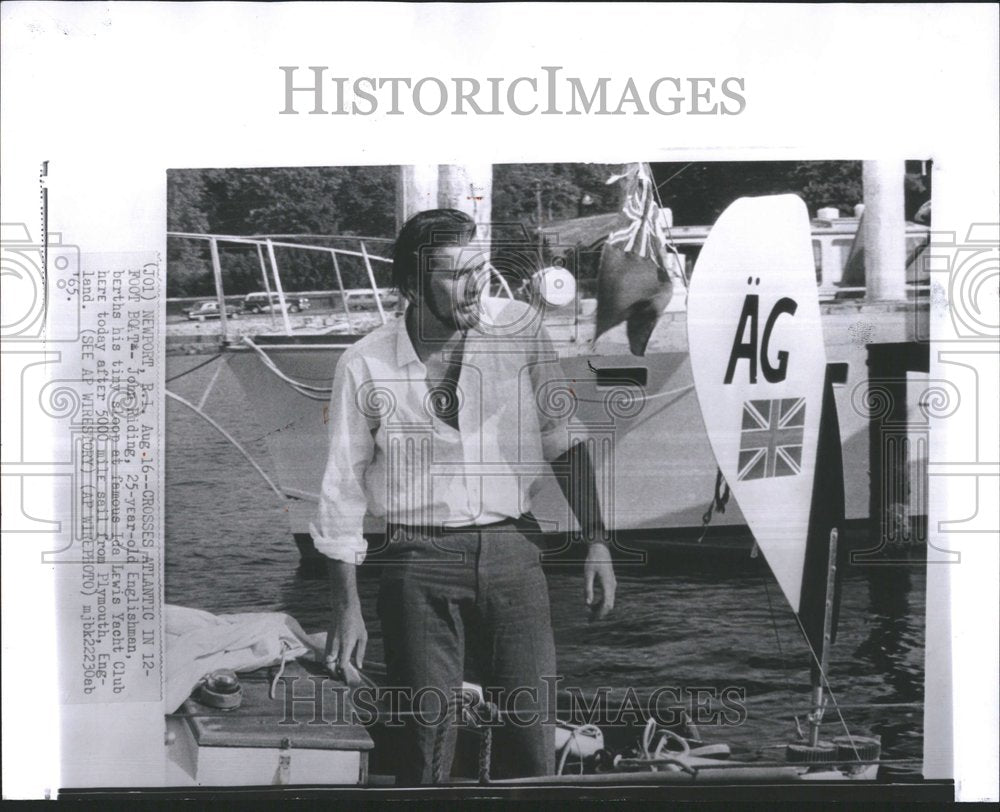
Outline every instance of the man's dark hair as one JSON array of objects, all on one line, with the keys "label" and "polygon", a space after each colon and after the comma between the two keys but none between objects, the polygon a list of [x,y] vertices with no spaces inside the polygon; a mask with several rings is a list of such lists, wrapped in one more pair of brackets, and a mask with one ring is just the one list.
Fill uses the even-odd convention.
[{"label": "man's dark hair", "polygon": [[454,209],[435,209],[420,212],[409,219],[400,230],[393,248],[393,282],[398,291],[411,301],[420,287],[420,249],[438,245],[467,245],[476,234],[476,223],[467,213]]}]

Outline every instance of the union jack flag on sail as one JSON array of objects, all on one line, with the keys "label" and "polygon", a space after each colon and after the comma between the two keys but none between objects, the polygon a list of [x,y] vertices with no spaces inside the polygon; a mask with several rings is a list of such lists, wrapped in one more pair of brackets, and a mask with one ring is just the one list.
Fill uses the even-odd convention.
[{"label": "union jack flag on sail", "polygon": [[801,471],[806,406],[804,398],[753,400],[744,403],[743,407],[738,472],[738,480],[746,480],[798,475]]}]

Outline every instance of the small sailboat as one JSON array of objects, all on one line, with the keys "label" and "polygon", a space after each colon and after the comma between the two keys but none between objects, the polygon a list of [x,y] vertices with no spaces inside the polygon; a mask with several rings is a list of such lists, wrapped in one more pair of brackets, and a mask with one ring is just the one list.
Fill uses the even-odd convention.
[{"label": "small sailboat", "polygon": [[[688,293],[688,337],[693,378],[705,427],[717,465],[795,616],[810,651],[812,686],[808,731],[786,745],[783,762],[729,760],[729,747],[690,739],[649,723],[632,752],[592,759],[595,770],[566,780],[596,783],[627,781],[645,783],[797,781],[802,780],[873,780],[877,776],[881,747],[878,737],[851,734],[833,701],[843,733],[823,738],[823,719],[832,696],[827,675],[828,654],[836,632],[840,559],[837,542],[845,521],[843,464],[836,405],[826,357],[806,206],[795,194],[738,199],[720,216],[701,254]],[[648,323],[648,309],[629,307]],[[783,234],[777,242],[773,239],[775,225]]]},{"label": "small sailboat", "polygon": [[[875,777],[879,743],[870,737],[845,736],[828,743],[820,740],[829,647],[834,639],[838,609],[839,564],[838,541],[845,519],[844,479],[837,411],[826,356],[818,298],[813,273],[808,214],[802,199],[792,195],[737,199],[721,216],[703,252],[689,292],[689,343],[696,390],[715,459],[797,620],[812,657],[813,706],[808,742],[788,746],[789,762],[834,766],[853,761],[846,775]],[[764,237],[761,222],[780,223],[785,235],[779,246]]]}]

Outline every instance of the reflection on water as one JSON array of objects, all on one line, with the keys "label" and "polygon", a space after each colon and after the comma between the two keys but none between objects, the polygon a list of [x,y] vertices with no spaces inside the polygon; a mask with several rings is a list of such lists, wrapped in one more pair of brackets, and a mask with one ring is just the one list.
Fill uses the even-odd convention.
[{"label": "reflection on water", "polygon": [[[802,720],[809,709],[809,655],[789,609],[762,560],[739,559],[727,566],[696,566],[667,559],[662,567],[621,568],[615,613],[606,621],[591,624],[584,607],[581,573],[560,566],[550,569],[548,576],[562,687],[577,688],[590,699],[604,685],[619,702],[630,688],[643,703],[659,688],[671,697],[720,696],[729,688],[745,698],[746,718],[740,725],[700,725],[704,738],[729,742],[736,753],[774,756],[777,751],[760,749],[795,737],[794,714]],[[167,546],[166,601],[216,612],[279,611],[290,613],[309,631],[322,630],[327,622],[325,581],[303,578],[283,507],[235,450],[196,417],[167,401]],[[880,734],[885,758],[921,758],[925,597],[923,567],[903,565],[848,568],[845,576],[837,641],[831,652],[829,679],[851,732]],[[269,469],[264,442],[233,379],[223,372],[207,406]],[[367,573],[359,581],[370,637],[367,660],[384,661],[374,604],[378,579]],[[210,367],[170,384],[179,394],[196,400],[214,370]],[[835,712],[828,710],[824,735],[842,735]],[[167,376],[198,361],[191,358],[171,358]]]},{"label": "reflection on water", "polygon": [[915,611],[922,621],[925,607],[910,607],[912,572],[909,568],[872,568],[866,577],[870,617],[870,630],[866,638],[856,649],[855,657],[864,659],[884,674],[887,682],[895,691],[901,701],[915,697],[923,698],[922,669],[915,671],[907,658],[913,651],[922,655],[923,628],[913,629],[912,616]]}]

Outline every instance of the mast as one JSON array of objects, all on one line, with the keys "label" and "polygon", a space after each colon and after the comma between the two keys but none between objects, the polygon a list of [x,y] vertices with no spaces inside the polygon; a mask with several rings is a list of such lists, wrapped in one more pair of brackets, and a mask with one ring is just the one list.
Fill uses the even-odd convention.
[{"label": "mast", "polygon": [[828,566],[823,624],[822,648],[819,657],[819,666],[813,665],[812,669],[813,709],[810,719],[810,747],[818,747],[820,728],[824,711],[823,678],[827,670],[829,656],[828,651],[831,642],[836,589],[838,530],[835,526],[830,530],[829,541]]},{"label": "mast", "polygon": [[451,208],[460,210],[472,217],[477,226],[476,240],[480,245],[478,251],[488,263],[491,238],[492,190],[492,164],[421,164],[400,166],[397,183],[396,227],[398,231],[407,220],[418,212],[436,208]]},{"label": "mast", "polygon": [[488,238],[487,230],[491,219],[492,181],[492,164],[419,164],[400,166],[397,187],[397,231],[405,221],[418,212],[434,208],[454,208],[470,214],[480,228],[480,238]]}]

